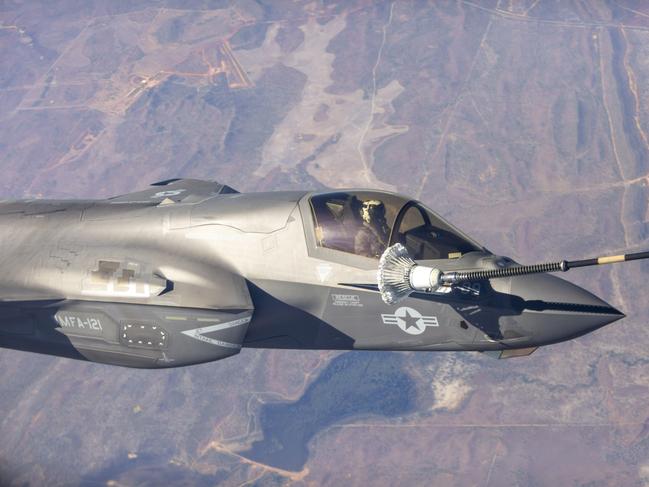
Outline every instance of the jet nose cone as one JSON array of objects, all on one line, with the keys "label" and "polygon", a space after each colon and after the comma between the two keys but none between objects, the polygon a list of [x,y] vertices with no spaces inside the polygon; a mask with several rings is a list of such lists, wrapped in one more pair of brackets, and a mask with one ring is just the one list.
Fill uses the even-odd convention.
[{"label": "jet nose cone", "polygon": [[512,279],[511,294],[522,308],[522,320],[526,329],[534,336],[535,341],[545,344],[572,339],[623,318],[625,315],[601,299],[584,289],[569,282],[552,275],[533,275]]}]

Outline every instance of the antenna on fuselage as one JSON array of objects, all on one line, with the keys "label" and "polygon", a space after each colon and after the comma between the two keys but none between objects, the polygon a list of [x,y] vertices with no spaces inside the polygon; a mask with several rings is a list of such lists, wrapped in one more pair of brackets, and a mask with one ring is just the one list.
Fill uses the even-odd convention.
[{"label": "antenna on fuselage", "polygon": [[409,255],[407,250],[402,244],[398,243],[386,249],[379,262],[378,275],[378,285],[383,301],[388,304],[394,304],[402,300],[414,291],[427,292],[440,287],[456,287],[468,282],[542,273],[559,272],[565,272],[573,268],[583,267],[645,259],[649,258],[649,251],[588,259],[570,261],[564,260],[557,262],[532,265],[516,265],[511,267],[469,271],[450,271],[446,272],[436,268],[418,265]]}]

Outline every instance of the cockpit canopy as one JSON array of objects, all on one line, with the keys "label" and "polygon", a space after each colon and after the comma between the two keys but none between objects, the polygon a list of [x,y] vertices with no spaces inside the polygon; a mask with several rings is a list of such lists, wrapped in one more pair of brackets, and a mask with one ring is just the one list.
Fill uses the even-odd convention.
[{"label": "cockpit canopy", "polygon": [[310,202],[315,223],[316,244],[321,247],[378,259],[386,248],[397,243],[402,243],[407,249],[412,258],[416,260],[457,258],[466,253],[481,250],[479,246],[420,203],[395,194],[372,191],[348,191],[317,194],[311,197]]}]

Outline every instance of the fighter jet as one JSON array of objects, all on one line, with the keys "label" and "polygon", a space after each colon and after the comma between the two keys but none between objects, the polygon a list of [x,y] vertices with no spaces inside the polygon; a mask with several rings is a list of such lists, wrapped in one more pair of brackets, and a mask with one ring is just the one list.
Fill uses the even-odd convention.
[{"label": "fighter jet", "polygon": [[129,367],[152,368],[176,367],[222,359],[239,353],[242,348],[439,351],[487,351],[502,358],[527,355],[540,346],[573,339],[624,317],[621,312],[584,289],[550,274],[572,268],[649,257],[648,253],[528,266],[494,254],[416,200],[389,192],[361,189],[354,190],[242,193],[217,182],[175,178],[154,184],[142,191],[102,200],[29,200],[0,202],[0,219],[4,230],[0,235],[0,346]]}]

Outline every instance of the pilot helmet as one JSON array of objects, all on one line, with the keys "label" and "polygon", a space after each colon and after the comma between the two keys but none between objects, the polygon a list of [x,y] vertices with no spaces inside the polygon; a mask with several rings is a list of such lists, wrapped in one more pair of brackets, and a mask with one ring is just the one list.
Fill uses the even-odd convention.
[{"label": "pilot helmet", "polygon": [[375,221],[383,221],[385,218],[385,207],[383,203],[379,200],[366,200],[362,202],[361,211],[361,217],[365,223],[369,223]]}]

